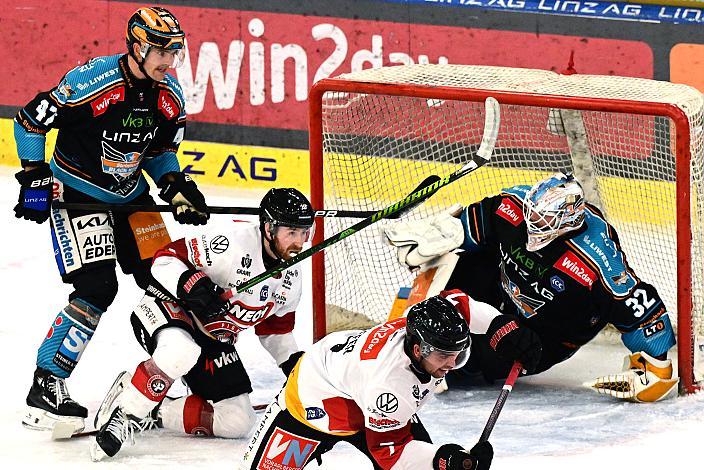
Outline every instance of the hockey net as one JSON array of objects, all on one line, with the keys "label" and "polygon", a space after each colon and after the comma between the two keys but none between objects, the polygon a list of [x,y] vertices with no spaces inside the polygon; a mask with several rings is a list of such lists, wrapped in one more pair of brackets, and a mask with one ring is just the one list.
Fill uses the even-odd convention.
[{"label": "hockey net", "polygon": [[[315,208],[367,211],[379,210],[409,194],[428,174],[447,175],[467,162],[480,143],[484,119],[484,99],[491,95],[501,103],[501,125],[492,163],[439,192],[405,217],[421,218],[438,212],[459,201],[463,206],[516,184],[531,184],[556,171],[573,172],[585,188],[587,199],[602,209],[609,222],[616,228],[628,260],[638,276],[656,286],[677,328],[679,366],[682,388],[692,392],[701,377],[694,364],[704,330],[704,260],[703,246],[704,186],[704,100],[700,92],[688,86],[643,79],[610,76],[562,75],[550,71],[483,66],[447,65],[413,65],[367,70],[320,81],[312,89],[310,99],[310,133],[312,197]],[[365,327],[385,320],[400,287],[412,285],[413,275],[398,264],[394,250],[384,244],[379,232],[384,220],[329,248],[313,259],[314,335],[316,339],[334,330]],[[359,219],[327,218],[316,234],[317,242],[350,226]]]}]

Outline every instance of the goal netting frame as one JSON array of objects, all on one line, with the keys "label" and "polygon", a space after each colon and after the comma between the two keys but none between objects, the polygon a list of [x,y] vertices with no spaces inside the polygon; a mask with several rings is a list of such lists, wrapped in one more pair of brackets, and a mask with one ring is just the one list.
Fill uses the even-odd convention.
[{"label": "goal netting frame", "polygon": [[[704,212],[704,97],[692,87],[645,79],[590,75],[562,75],[550,71],[501,67],[429,64],[371,69],[321,80],[313,86],[309,95],[309,115],[312,204],[317,208],[348,210],[379,210],[403,196],[403,187],[412,188],[435,170],[441,177],[457,168],[457,162],[432,160],[432,156],[461,153],[478,146],[477,138],[452,135],[459,123],[443,123],[444,128],[429,137],[412,127],[424,124],[425,115],[409,117],[383,108],[394,100],[409,103],[399,113],[427,107],[435,120],[445,106],[467,105],[468,126],[478,127],[477,134],[481,136],[483,101],[491,95],[502,105],[502,118],[507,113],[538,109],[544,126],[559,140],[572,159],[572,170],[584,185],[588,200],[600,205],[606,180],[600,178],[598,165],[623,165],[616,177],[629,179],[629,164],[641,165],[640,160],[622,155],[635,146],[658,145],[658,155],[665,163],[663,169],[647,167],[639,178],[666,186],[674,199],[671,209],[674,227],[672,264],[676,270],[670,312],[677,329],[677,354],[681,392],[698,390],[698,348],[701,344],[704,310],[704,243],[702,239]],[[337,276],[347,284],[333,288],[354,290],[360,275],[345,258],[334,262],[336,249],[363,259],[365,248],[377,242],[371,234],[355,243],[355,234],[342,246],[335,246],[313,256],[314,341],[333,330],[363,326],[355,322],[367,316],[356,309],[335,304],[329,291]],[[359,181],[345,181],[346,173],[380,162],[389,166],[410,166],[408,181],[385,181],[391,189],[378,199],[369,191],[354,195],[349,190],[376,178],[373,169]],[[354,223],[354,219],[320,219],[314,244]],[[455,201],[467,205],[474,200],[453,201],[439,194],[410,217],[418,217],[437,212]],[[609,129],[596,136],[589,116],[609,116],[615,128],[624,124],[623,136]],[[512,118],[502,122],[495,154],[501,156],[510,136],[503,139]],[[599,140],[613,140],[616,157],[594,153]],[[549,168],[528,168],[524,184],[532,184],[538,175],[553,173]],[[647,128],[649,143],[634,143],[628,135],[640,127]],[[398,136],[382,129],[375,135],[374,125],[397,125],[403,130]],[[521,155],[537,165],[540,158],[553,158],[549,151],[535,157]],[[419,162],[411,161],[414,150],[431,156]],[[360,105],[359,120],[355,121],[346,113]],[[398,141],[406,145],[404,158],[398,158]],[[369,103],[389,99],[374,109]],[[378,173],[378,180],[390,180],[387,174]],[[362,232],[380,230],[375,225]],[[500,167],[493,161],[487,167]],[[515,133],[531,132],[522,128]],[[469,184],[463,180],[454,185]],[[382,256],[390,256],[388,249]]]}]

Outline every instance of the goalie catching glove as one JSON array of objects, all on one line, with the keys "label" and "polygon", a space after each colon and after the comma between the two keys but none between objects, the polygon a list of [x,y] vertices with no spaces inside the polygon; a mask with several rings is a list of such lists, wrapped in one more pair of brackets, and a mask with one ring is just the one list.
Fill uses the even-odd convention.
[{"label": "goalie catching glove", "polygon": [[195,183],[189,176],[179,172],[171,172],[162,176],[157,184],[160,189],[159,198],[177,207],[172,212],[175,220],[181,224],[202,225],[206,224],[209,217],[209,211],[203,195],[198,189]]},{"label": "goalie catching glove", "polygon": [[398,222],[385,227],[383,231],[384,237],[387,243],[397,248],[398,261],[413,270],[437,257],[461,247],[464,240],[464,230],[461,221],[456,217],[462,210],[462,205],[456,204],[445,211],[431,218],[420,220]]},{"label": "goalie catching glove", "polygon": [[519,361],[528,374],[534,372],[539,363],[542,351],[542,344],[540,339],[534,331],[527,327],[519,325],[518,321],[513,316],[503,314],[496,317],[491,321],[486,334],[489,340],[489,345],[497,354],[501,359],[511,361]]},{"label": "goalie catching glove", "polygon": [[678,383],[679,379],[673,377],[673,369],[671,360],[658,360],[641,351],[627,356],[624,361],[623,373],[619,374],[603,376],[585,385],[596,390],[598,393],[612,396],[619,399],[636,402],[653,402],[658,401],[668,396]]}]

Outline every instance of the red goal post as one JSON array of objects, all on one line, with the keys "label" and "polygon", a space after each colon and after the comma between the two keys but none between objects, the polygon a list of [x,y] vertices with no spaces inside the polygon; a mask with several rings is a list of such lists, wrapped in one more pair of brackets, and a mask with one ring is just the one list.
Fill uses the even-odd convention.
[{"label": "red goal post", "polygon": [[[638,276],[655,285],[663,298],[677,330],[677,356],[682,391],[692,392],[702,378],[698,358],[704,326],[704,224],[704,100],[700,92],[688,86],[637,78],[583,75],[561,75],[550,71],[467,65],[412,65],[367,70],[318,81],[309,95],[311,192],[313,206],[344,210],[378,210],[401,198],[429,174],[449,175],[479,146],[483,124],[483,102],[489,95],[500,101],[502,117],[494,160],[471,176],[445,188],[408,216],[416,219],[437,212],[456,202],[466,205],[514,184],[530,184],[555,171],[572,171],[584,185],[587,198],[602,209],[610,223],[616,227],[629,262]],[[414,277],[397,263],[392,249],[384,245],[375,225],[313,257],[314,339],[336,329],[367,326],[385,320],[399,287],[410,286]],[[326,219],[316,232],[314,244],[352,224],[355,219]]]}]

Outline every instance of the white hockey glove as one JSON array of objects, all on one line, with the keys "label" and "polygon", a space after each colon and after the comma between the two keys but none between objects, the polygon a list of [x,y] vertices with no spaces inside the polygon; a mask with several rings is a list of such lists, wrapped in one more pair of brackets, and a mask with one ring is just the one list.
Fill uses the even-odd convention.
[{"label": "white hockey glove", "polygon": [[383,234],[387,243],[397,248],[398,261],[413,270],[435,258],[456,249],[461,246],[464,240],[464,231],[461,221],[456,217],[461,211],[463,207],[459,204],[455,204],[447,210],[431,218],[420,220],[398,222],[384,227]]},{"label": "white hockey glove", "polygon": [[599,393],[612,396],[616,398],[634,402],[655,402],[667,397],[679,382],[679,378],[673,378],[673,369],[671,360],[658,360],[641,351],[626,356],[624,362],[623,373],[599,377],[594,382],[584,384],[594,389]]}]

